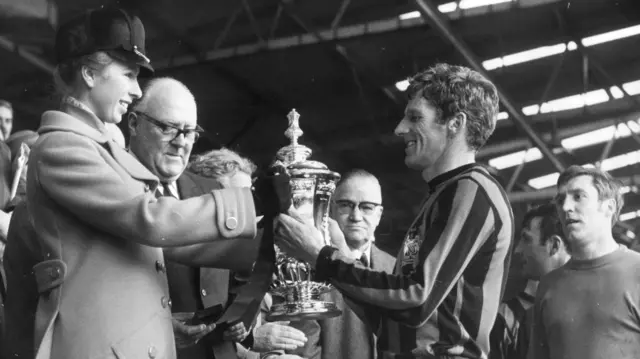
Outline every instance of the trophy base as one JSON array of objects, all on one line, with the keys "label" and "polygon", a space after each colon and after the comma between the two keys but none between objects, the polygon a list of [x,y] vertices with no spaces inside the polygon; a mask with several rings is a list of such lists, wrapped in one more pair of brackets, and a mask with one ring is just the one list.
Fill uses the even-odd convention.
[{"label": "trophy base", "polygon": [[334,303],[319,301],[309,300],[290,303],[285,302],[285,303],[274,304],[267,316],[267,321],[292,321],[315,320],[320,320],[339,316],[342,312]]},{"label": "trophy base", "polygon": [[[282,283],[271,290],[274,297],[274,302],[267,316],[267,321],[289,321],[318,320],[330,318],[341,315],[342,311],[338,309],[335,303],[324,301],[320,299],[321,295],[330,291],[332,287],[328,284],[309,281],[300,281],[296,282]],[[280,298],[279,302],[276,298]]]}]

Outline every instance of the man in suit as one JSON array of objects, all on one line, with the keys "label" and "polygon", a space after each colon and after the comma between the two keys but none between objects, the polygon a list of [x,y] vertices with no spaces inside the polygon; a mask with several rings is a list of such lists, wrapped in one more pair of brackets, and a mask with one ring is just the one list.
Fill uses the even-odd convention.
[{"label": "man in suit", "polygon": [[[159,195],[182,199],[198,196],[220,187],[217,182],[185,171],[195,139],[189,139],[180,133],[172,141],[166,141],[160,134],[169,128],[190,129],[197,128],[197,110],[194,97],[184,85],[176,80],[168,78],[160,78],[150,81],[141,100],[137,103],[129,116],[130,152],[155,175],[160,179],[162,191]],[[166,271],[171,301],[178,358],[209,359],[213,357],[217,359],[235,358],[235,347],[233,343],[220,340],[200,340],[214,329],[215,325],[191,325],[190,321],[195,311],[217,305],[225,306],[228,298],[229,271],[225,269],[201,268],[179,262],[175,255],[181,248],[165,250],[166,264],[160,269]],[[249,256],[258,248],[249,248],[245,245],[239,245],[239,250],[249,250]],[[219,267],[226,267],[223,262]]]},{"label": "man in suit", "polygon": [[[379,182],[375,176],[365,170],[357,169],[344,174],[337,186],[332,205],[331,215],[344,234],[348,250],[353,258],[361,261],[363,265],[378,271],[392,272],[395,262],[395,258],[378,248],[375,244],[375,231],[380,221],[383,212],[381,188]],[[330,294],[330,300],[336,303],[343,312],[341,316],[320,321],[322,354],[322,359],[372,359],[376,357],[376,345],[375,336],[371,329],[350,308],[338,291],[334,289]]]}]

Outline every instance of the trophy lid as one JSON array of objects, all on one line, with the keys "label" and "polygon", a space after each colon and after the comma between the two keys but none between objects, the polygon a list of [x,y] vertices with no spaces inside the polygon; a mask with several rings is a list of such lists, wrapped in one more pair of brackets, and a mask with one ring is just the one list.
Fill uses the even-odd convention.
[{"label": "trophy lid", "polygon": [[300,114],[293,108],[287,116],[289,122],[289,126],[285,132],[285,136],[290,139],[290,144],[280,149],[277,153],[277,162],[279,162],[287,168],[291,167],[300,168],[326,169],[327,167],[320,162],[307,160],[312,153],[311,149],[298,143],[298,139],[304,134],[299,125]]}]

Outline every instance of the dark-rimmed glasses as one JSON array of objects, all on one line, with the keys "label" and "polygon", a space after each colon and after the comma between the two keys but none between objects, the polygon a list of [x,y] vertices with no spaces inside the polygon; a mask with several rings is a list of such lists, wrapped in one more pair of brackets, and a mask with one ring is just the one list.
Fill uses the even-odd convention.
[{"label": "dark-rimmed glasses", "polygon": [[333,202],[335,202],[337,211],[341,214],[349,214],[353,212],[357,206],[358,210],[359,209],[362,214],[366,215],[370,215],[374,213],[377,207],[382,205],[378,203],[368,202],[363,202],[357,203],[347,200],[337,200]]},{"label": "dark-rimmed glasses", "polygon": [[143,112],[138,111],[134,111],[133,113],[147,121],[157,127],[160,131],[164,138],[163,139],[170,142],[175,140],[182,133],[187,141],[196,142],[204,131],[201,127],[197,125],[196,128],[184,129],[178,127],[172,124],[160,121],[149,115]]}]

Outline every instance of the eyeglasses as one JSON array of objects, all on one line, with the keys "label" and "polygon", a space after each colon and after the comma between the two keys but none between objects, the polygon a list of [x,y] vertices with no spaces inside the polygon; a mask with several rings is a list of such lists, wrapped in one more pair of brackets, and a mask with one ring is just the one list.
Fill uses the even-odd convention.
[{"label": "eyeglasses", "polygon": [[365,215],[370,215],[374,213],[375,209],[381,205],[381,204],[370,202],[363,202],[357,203],[347,200],[337,200],[335,202],[337,210],[340,214],[349,214],[353,212],[356,207]]},{"label": "eyeglasses", "polygon": [[149,115],[143,112],[135,111],[133,113],[139,116],[155,126],[159,129],[165,140],[170,142],[175,140],[182,133],[187,141],[196,142],[204,131],[200,126],[196,126],[196,128],[192,129],[182,129],[172,124],[160,121]]}]

